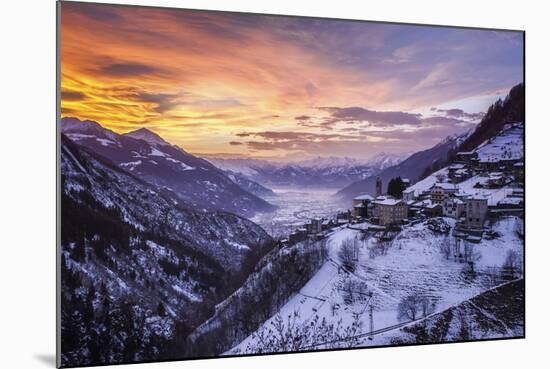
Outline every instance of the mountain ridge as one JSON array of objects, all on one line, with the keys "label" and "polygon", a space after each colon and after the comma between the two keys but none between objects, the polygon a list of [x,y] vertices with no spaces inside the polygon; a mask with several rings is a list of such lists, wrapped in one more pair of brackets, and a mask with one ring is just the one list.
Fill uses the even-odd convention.
[{"label": "mountain ridge", "polygon": [[257,196],[249,192],[230,179],[226,174],[204,159],[193,156],[177,146],[170,144],[155,133],[148,130],[142,129],[121,135],[102,127],[99,123],[90,121],[81,121],[75,118],[62,118],[62,132],[77,144],[89,149],[123,169],[159,188],[163,188],[175,192],[182,204],[199,209],[219,209],[246,216],[252,215],[258,212],[266,212],[274,210],[274,206]]}]

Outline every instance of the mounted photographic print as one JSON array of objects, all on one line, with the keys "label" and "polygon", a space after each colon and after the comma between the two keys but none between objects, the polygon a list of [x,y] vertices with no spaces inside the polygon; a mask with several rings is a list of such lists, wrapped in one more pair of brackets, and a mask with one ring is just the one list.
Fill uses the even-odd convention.
[{"label": "mounted photographic print", "polygon": [[524,31],[501,30],[60,1],[58,5],[58,365],[65,367],[454,342],[524,337],[524,162]]}]

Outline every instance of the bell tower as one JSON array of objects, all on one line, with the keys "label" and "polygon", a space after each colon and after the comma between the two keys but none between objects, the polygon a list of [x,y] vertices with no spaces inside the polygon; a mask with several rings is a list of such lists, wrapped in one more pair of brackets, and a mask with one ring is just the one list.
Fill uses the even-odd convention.
[{"label": "bell tower", "polygon": [[377,176],[376,181],[376,197],[381,196],[382,194],[382,181],[379,176],[378,178]]}]

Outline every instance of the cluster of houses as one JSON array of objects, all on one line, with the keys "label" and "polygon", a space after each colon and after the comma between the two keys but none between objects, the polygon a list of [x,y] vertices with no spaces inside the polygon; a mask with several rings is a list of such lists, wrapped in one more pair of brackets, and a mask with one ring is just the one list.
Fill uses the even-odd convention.
[{"label": "cluster of houses", "polygon": [[325,237],[327,232],[338,225],[346,224],[350,222],[350,213],[343,212],[337,215],[335,219],[314,218],[309,220],[304,226],[297,229],[289,235],[288,239],[284,239],[280,241],[280,246],[285,246],[303,241],[308,238],[321,239]]},{"label": "cluster of houses", "polygon": [[[472,238],[477,238],[482,231],[486,220],[490,216],[497,216],[510,213],[517,214],[523,212],[524,196],[523,186],[524,180],[523,161],[518,159],[480,160],[476,152],[458,152],[456,161],[447,168],[447,175],[442,174],[435,176],[436,180],[431,186],[418,187],[409,186],[403,191],[401,200],[381,193],[381,185],[378,178],[376,189],[377,193],[374,197],[366,194],[358,196],[353,199],[354,216],[382,226],[401,224],[421,218],[441,216],[450,217],[457,220],[456,228],[460,231],[458,236],[463,235]],[[513,183],[515,185],[506,187],[506,195],[496,203],[489,204],[487,196],[472,195],[464,191],[457,185],[477,175],[481,180],[472,187],[497,190]]]},{"label": "cluster of houses", "polygon": [[[376,179],[376,195],[363,194],[353,198],[353,210],[340,213],[333,219],[313,219],[292,233],[287,240],[282,240],[283,245],[299,242],[309,237],[323,238],[332,228],[346,224],[366,221],[373,226],[387,229],[421,219],[442,216],[453,218],[457,220],[453,233],[458,238],[462,238],[472,242],[479,242],[484,232],[484,225],[487,218],[511,214],[522,215],[524,210],[524,166],[523,159],[510,155],[484,155],[480,158],[477,151],[457,152],[455,161],[446,168],[446,174],[437,174],[429,185],[411,186],[409,179],[402,179],[406,187],[402,194],[402,199],[383,194],[381,178]],[[464,192],[459,185],[475,176],[480,179],[472,186],[487,193],[505,188],[505,196],[501,196],[498,201],[488,202],[488,196],[482,196]]]}]

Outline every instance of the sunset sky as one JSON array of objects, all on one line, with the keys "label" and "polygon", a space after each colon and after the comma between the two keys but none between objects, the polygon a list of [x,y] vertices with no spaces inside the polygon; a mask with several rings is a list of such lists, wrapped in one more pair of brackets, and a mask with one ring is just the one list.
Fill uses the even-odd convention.
[{"label": "sunset sky", "polygon": [[481,112],[523,79],[523,35],[518,32],[460,29],[303,18],[75,3],[61,3],[61,95],[62,115],[94,120],[119,133],[146,127],[190,152],[203,155],[256,157],[283,160],[303,159],[319,156],[341,156],[367,158],[382,151],[391,153],[410,152],[430,147],[449,134],[465,131],[479,121]]}]

